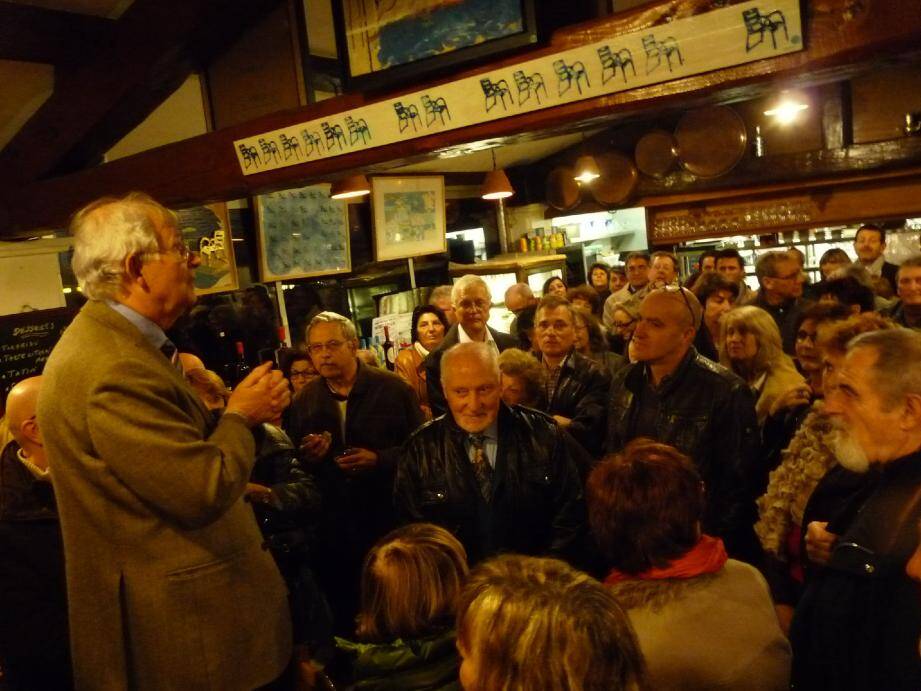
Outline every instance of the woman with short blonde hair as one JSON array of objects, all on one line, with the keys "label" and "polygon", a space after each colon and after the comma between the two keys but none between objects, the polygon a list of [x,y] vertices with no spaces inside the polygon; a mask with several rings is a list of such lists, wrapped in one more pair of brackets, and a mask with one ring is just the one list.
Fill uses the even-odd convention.
[{"label": "woman with short blonde hair", "polygon": [[612,595],[596,580],[556,559],[504,555],[483,563],[473,571],[460,603],[458,617],[458,648],[463,659],[460,674],[461,685],[467,691],[612,691],[644,688],[644,665],[635,635],[624,613]]}]

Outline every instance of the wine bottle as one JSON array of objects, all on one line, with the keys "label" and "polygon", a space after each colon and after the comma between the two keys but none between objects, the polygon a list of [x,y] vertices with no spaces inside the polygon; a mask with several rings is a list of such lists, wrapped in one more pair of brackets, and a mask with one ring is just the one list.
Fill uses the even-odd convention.
[{"label": "wine bottle", "polygon": [[390,338],[389,327],[385,325],[384,330],[385,338],[383,346],[384,363],[387,369],[393,371],[395,367],[395,363],[396,351],[393,343]]},{"label": "wine bottle", "polygon": [[236,341],[236,359],[233,365],[233,375],[231,381],[231,388],[235,388],[250,372],[250,367],[246,361],[245,356],[244,345],[242,341]]}]

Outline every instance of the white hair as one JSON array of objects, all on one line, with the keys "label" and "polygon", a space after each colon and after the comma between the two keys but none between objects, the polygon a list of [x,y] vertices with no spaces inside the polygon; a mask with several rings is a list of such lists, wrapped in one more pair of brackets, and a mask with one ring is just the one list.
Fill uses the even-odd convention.
[{"label": "white hair", "polygon": [[125,263],[130,256],[157,253],[160,249],[157,224],[178,226],[176,215],[144,193],[132,192],[122,198],[109,197],[100,199],[82,208],[73,217],[69,231],[75,237],[72,267],[81,289],[88,298],[98,300],[116,298],[125,281]]},{"label": "white hair", "polygon": [[324,323],[334,323],[339,325],[343,339],[350,341],[357,340],[357,331],[355,325],[347,318],[337,313],[330,311],[325,311],[319,313],[312,318],[307,326],[305,335],[308,342],[311,329],[317,324]]},{"label": "white hair", "polygon": [[921,333],[911,329],[896,328],[873,331],[859,335],[849,342],[847,350],[849,354],[858,348],[871,348],[876,352],[877,358],[870,370],[877,389],[881,394],[889,409],[901,403],[907,395],[921,395]]},{"label": "white hair", "polygon": [[465,357],[472,357],[480,361],[488,371],[494,374],[496,381],[500,381],[500,370],[497,351],[491,344],[480,342],[466,342],[457,344],[446,351],[440,361],[440,373],[443,385],[454,360]]},{"label": "white hair", "polygon": [[452,288],[451,295],[452,304],[456,307],[462,294],[474,286],[482,287],[485,292],[491,304],[492,297],[488,286],[484,280],[479,276],[471,274],[467,274],[459,278],[454,284]]}]

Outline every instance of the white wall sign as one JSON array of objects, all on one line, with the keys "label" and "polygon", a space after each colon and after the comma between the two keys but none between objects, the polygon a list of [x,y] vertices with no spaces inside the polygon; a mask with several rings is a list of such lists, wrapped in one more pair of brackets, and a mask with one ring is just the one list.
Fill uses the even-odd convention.
[{"label": "white wall sign", "polygon": [[799,0],[757,0],[720,9],[586,45],[343,112],[235,141],[234,145],[242,173],[249,175],[327,158],[573,102],[799,51],[803,46]]}]

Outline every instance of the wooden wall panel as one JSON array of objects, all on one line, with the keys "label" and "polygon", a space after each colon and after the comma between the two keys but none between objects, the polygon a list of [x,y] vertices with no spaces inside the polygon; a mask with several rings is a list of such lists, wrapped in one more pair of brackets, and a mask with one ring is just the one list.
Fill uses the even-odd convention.
[{"label": "wooden wall panel", "polygon": [[852,79],[853,131],[854,143],[865,143],[894,139],[904,136],[905,113],[909,111],[921,112],[921,70],[916,65],[890,68]]}]

